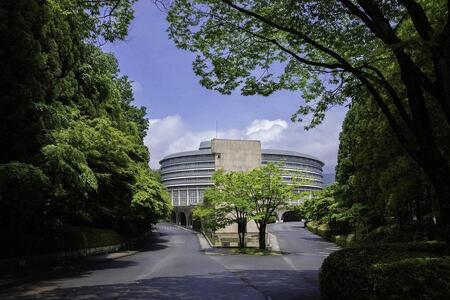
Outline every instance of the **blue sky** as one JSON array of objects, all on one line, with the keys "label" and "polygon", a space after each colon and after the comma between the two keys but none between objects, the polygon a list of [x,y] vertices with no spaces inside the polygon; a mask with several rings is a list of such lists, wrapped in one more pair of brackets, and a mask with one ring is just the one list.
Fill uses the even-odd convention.
[{"label": "blue sky", "polygon": [[337,108],[332,110],[323,124],[307,132],[303,131],[303,125],[291,123],[290,117],[296,110],[301,100],[300,93],[280,92],[268,97],[254,96],[241,96],[238,92],[228,96],[206,89],[200,85],[192,70],[193,54],[176,48],[173,42],[169,39],[166,31],[167,25],[165,14],[156,8],[152,1],[140,0],[135,6],[135,18],[130,27],[127,40],[104,46],[105,50],[114,53],[118,60],[121,72],[132,80],[137,105],[147,107],[150,128],[145,141],[151,152],[151,165],[154,169],[159,167],[158,161],[164,156],[172,152],[196,149],[201,140],[215,137],[216,121],[218,125],[218,137],[223,138],[242,138],[261,139],[264,148],[277,148],[302,152],[316,156],[326,162],[325,171],[329,172],[334,170],[338,144],[338,137],[346,108]]}]

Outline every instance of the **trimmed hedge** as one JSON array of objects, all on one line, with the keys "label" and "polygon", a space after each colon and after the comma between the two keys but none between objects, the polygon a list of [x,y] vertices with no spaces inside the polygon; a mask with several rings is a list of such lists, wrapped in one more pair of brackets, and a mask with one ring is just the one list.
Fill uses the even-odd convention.
[{"label": "trimmed hedge", "polygon": [[306,223],[306,228],[310,231],[326,239],[335,243],[340,246],[344,247],[348,247],[354,245],[355,243],[355,236],[354,234],[344,235],[333,235],[328,225],[329,224],[321,224],[316,221],[311,221]]},{"label": "trimmed hedge", "polygon": [[375,247],[368,247],[348,248],[335,252],[325,259],[320,272],[320,286],[322,299],[446,299],[450,299],[450,252],[447,244],[440,242],[420,242],[422,243],[392,244]]},{"label": "trimmed hedge", "polygon": [[40,254],[54,252],[74,250],[99,247],[120,244],[130,239],[112,230],[90,227],[80,227],[64,226],[59,232],[48,236],[39,236],[33,235],[31,236],[17,235],[6,233],[0,233],[0,240],[8,247],[0,247],[0,258],[4,258]]}]

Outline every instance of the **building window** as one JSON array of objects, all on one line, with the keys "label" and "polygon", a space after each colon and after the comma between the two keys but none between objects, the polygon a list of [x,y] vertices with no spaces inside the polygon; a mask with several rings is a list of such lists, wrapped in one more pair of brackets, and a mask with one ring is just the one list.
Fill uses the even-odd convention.
[{"label": "building window", "polygon": [[180,205],[187,205],[187,190],[180,190]]},{"label": "building window", "polygon": [[189,204],[195,204],[197,200],[197,191],[195,190],[189,190]]},{"label": "building window", "polygon": [[201,203],[203,202],[204,196],[204,190],[200,190],[202,189],[198,190],[198,202]]},{"label": "building window", "polygon": [[172,204],[175,206],[179,206],[179,191],[177,190],[172,190],[171,193]]}]

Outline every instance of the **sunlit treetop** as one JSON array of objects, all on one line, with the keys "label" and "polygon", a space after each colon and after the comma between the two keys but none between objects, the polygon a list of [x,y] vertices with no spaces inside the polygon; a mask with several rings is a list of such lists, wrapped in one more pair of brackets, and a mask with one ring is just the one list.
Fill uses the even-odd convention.
[{"label": "sunlit treetop", "polygon": [[101,43],[124,39],[127,35],[128,31],[128,27],[134,16],[133,4],[138,0],[81,0],[77,1],[71,0],[49,0],[48,3],[54,9],[66,15],[73,16],[78,24],[81,24],[87,39]]}]

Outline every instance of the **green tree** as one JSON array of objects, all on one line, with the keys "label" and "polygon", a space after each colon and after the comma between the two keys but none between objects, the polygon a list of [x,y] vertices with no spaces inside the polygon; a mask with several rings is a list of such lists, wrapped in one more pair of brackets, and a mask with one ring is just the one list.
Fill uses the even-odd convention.
[{"label": "green tree", "polygon": [[[338,235],[354,233],[356,238],[357,236],[360,241],[366,239],[371,226],[369,216],[372,208],[361,202],[357,202],[349,205],[343,200],[345,196],[342,190],[343,188],[338,184],[334,184],[326,188],[313,194],[312,197],[307,198],[298,206],[295,209],[305,216],[307,222],[313,221],[319,224],[327,224],[330,232],[325,234]],[[366,234],[360,236],[358,233]]]},{"label": "green tree", "polygon": [[335,191],[335,186],[330,186],[323,190],[318,192],[314,193],[312,197],[306,198],[295,210],[299,210],[301,215],[303,215],[306,221],[322,221],[330,215],[330,211],[333,206],[336,202],[334,197]]},{"label": "green tree", "polygon": [[432,185],[419,167],[402,149],[379,110],[375,105],[368,100],[365,94],[360,94],[353,102],[344,121],[342,131],[340,135],[340,142],[336,172],[337,183],[315,194],[311,199],[307,199],[298,208],[308,219],[323,224],[327,224],[333,235],[355,233],[358,242],[393,241],[443,238],[436,235],[436,226],[433,219],[436,215],[436,200],[432,190]]},{"label": "green tree", "polygon": [[[81,1],[63,0],[59,1],[21,0],[4,0],[0,5],[0,43],[2,47],[0,54],[0,87],[1,93],[0,110],[2,114],[0,121],[0,146],[0,163],[29,158],[38,154],[41,147],[49,141],[44,133],[58,125],[51,116],[55,113],[54,104],[63,104],[76,103],[81,106],[84,96],[91,90],[82,90],[87,87],[80,84],[87,77],[80,78],[89,66],[81,65],[87,49],[85,42],[103,38],[109,41],[125,38],[128,26],[133,16],[131,7],[133,0],[114,1],[110,0],[100,1]],[[102,68],[107,68],[106,63]]]},{"label": "green tree", "polygon": [[216,171],[213,176],[214,187],[209,189],[205,193],[205,199],[202,206],[198,206],[195,210],[195,215],[203,220],[206,227],[214,231],[233,223],[238,223],[239,243],[239,247],[244,247],[245,243],[246,223],[251,220],[255,221],[259,232],[258,236],[260,249],[266,249],[266,228],[277,209],[288,207],[291,200],[298,198],[300,194],[293,192],[299,186],[299,182],[294,176],[290,184],[283,180],[281,170],[277,164],[270,163],[259,168],[256,168],[248,172],[226,172],[222,170]]},{"label": "green tree", "polygon": [[259,94],[267,96],[278,90],[301,90],[304,102],[293,116],[292,120],[301,120],[302,115],[313,113],[311,127],[319,123],[330,106],[344,103],[357,94],[366,93],[381,112],[390,128],[405,152],[418,164],[433,186],[439,205],[439,223],[449,228],[450,212],[450,157],[446,143],[450,136],[450,29],[448,1],[413,0],[387,1],[380,2],[372,0],[306,1],[277,0],[273,1],[231,0],[175,0],[170,7],[168,18],[170,23],[169,34],[178,47],[198,53],[193,65],[195,73],[201,77],[201,85],[228,95],[237,88],[245,95]]},{"label": "green tree", "polygon": [[240,172],[226,172],[223,170],[217,170],[213,175],[212,179],[215,187],[210,188],[205,191],[204,201],[201,206],[197,206],[194,212],[194,216],[201,219],[203,227],[210,230],[215,231],[228,225],[235,223],[238,225],[239,247],[241,248],[245,247],[245,237],[247,224],[249,215],[253,214],[250,200],[244,192],[247,181],[247,174]]},{"label": "green tree", "polygon": [[120,40],[126,36],[128,25],[133,17],[132,0],[118,1],[73,1],[7,0],[0,3],[0,66],[2,70],[0,77],[0,183],[1,234],[24,240],[29,236],[43,236],[54,235],[65,226],[90,226],[114,229],[128,235],[148,230],[150,224],[167,215],[170,209],[168,193],[148,166],[149,153],[143,141],[148,125],[145,115],[145,108],[134,107],[131,83],[127,77],[120,76],[117,62],[113,55],[104,53],[96,44],[102,41]]},{"label": "green tree", "polygon": [[386,121],[379,113],[379,109],[361,95],[361,99],[353,103],[345,119],[340,139],[336,177],[342,191],[341,201],[344,207],[350,208],[354,205],[361,204],[367,208],[363,215],[367,220],[366,226],[369,231],[381,226],[398,228],[404,232],[406,237],[408,232],[412,234],[425,234],[430,238],[434,238],[430,234],[434,226],[432,218],[438,214],[435,196],[430,182],[418,165],[403,151],[401,146],[391,132]]},{"label": "green tree", "polygon": [[282,176],[282,172],[278,165],[270,163],[258,168],[254,169],[248,173],[245,179],[245,186],[243,191],[245,195],[251,202],[251,219],[255,221],[259,232],[259,249],[266,249],[266,230],[271,218],[275,213],[277,209],[288,207],[291,200],[297,199],[300,194],[294,193],[294,189],[298,188],[299,182],[294,176],[290,184],[284,181]]}]

